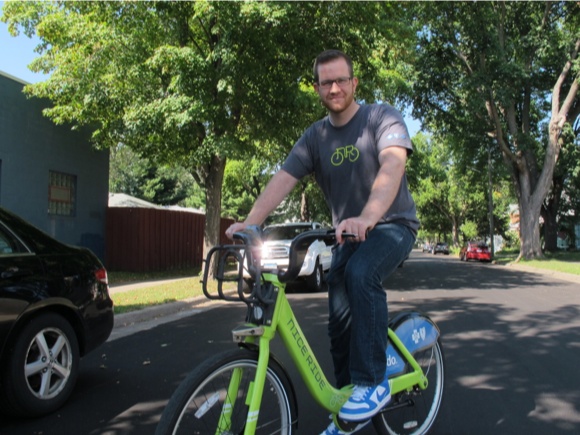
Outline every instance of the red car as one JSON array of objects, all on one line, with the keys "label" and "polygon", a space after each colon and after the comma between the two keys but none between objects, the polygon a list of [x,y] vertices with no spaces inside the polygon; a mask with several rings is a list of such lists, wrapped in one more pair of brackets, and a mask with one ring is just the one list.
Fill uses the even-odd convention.
[{"label": "red car", "polygon": [[460,251],[460,260],[465,261],[474,260],[491,262],[491,253],[488,247],[485,243],[481,242],[468,242],[466,246],[462,247]]}]

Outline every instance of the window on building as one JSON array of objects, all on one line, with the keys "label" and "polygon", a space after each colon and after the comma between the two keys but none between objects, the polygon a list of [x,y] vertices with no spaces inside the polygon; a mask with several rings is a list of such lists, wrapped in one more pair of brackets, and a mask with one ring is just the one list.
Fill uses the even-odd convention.
[{"label": "window on building", "polygon": [[63,216],[75,216],[76,212],[76,191],[77,179],[75,175],[68,174],[54,171],[49,171],[49,206],[48,210],[49,214]]}]

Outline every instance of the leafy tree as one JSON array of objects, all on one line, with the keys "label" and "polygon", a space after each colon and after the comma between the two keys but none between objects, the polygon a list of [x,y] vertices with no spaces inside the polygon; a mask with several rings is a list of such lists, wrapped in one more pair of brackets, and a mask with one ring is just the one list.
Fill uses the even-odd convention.
[{"label": "leafy tree", "polygon": [[[561,135],[567,124],[573,125],[579,114],[578,89],[579,83],[578,52],[580,45],[578,4],[573,2],[454,2],[450,3],[422,3],[416,6],[417,17],[425,24],[418,46],[417,79],[415,88],[414,113],[439,134],[453,137],[457,155],[464,153],[466,160],[474,159],[492,144],[493,162],[501,158],[511,177],[519,203],[521,242],[520,256],[528,258],[542,256],[539,228],[540,211],[553,179],[554,171],[563,143]],[[548,133],[543,141],[540,127],[548,119]]]},{"label": "leafy tree", "polygon": [[51,74],[47,81],[26,87],[28,94],[51,99],[54,105],[44,113],[56,122],[94,127],[93,138],[98,147],[114,147],[122,143],[157,162],[186,167],[206,193],[205,249],[219,242],[223,176],[228,158],[243,160],[265,144],[287,150],[307,125],[321,116],[322,110],[310,88],[311,66],[316,55],[325,48],[340,48],[352,54],[361,80],[357,97],[369,101],[392,98],[395,93],[407,91],[405,52],[413,35],[402,5],[395,3],[370,2],[92,2],[55,1],[51,2],[10,2],[5,5],[3,18],[12,33],[36,34],[40,37],[39,56],[31,65],[31,69]]},{"label": "leafy tree", "polygon": [[204,208],[202,193],[190,173],[180,166],[157,165],[144,158],[140,157],[128,147],[121,145],[111,149],[109,181],[109,191],[117,193],[123,193],[161,205],[177,205],[198,208]]},{"label": "leafy tree", "polygon": [[259,158],[254,158],[247,160],[229,160],[225,170],[223,190],[224,194],[223,199],[223,213],[228,216],[236,220],[241,220],[245,218],[249,212],[253,204],[271,177],[271,171],[268,164],[263,160]]},{"label": "leafy tree", "polygon": [[426,232],[439,235],[450,234],[454,246],[458,246],[460,242],[460,228],[468,217],[475,218],[474,210],[486,210],[486,201],[485,184],[475,183],[472,173],[466,175],[453,161],[449,151],[450,147],[443,142],[420,133],[413,138],[415,152],[411,159],[408,172],[412,191],[416,202],[421,225]]},{"label": "leafy tree", "polygon": [[461,225],[460,230],[463,235],[465,240],[467,241],[476,239],[479,235],[478,229],[476,223],[472,221],[467,220]]}]

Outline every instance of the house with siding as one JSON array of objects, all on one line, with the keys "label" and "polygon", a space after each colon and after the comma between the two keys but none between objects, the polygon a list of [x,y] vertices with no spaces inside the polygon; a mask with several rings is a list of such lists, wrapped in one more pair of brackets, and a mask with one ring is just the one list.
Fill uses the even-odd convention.
[{"label": "house with siding", "polygon": [[70,126],[56,125],[41,113],[45,108],[50,107],[50,101],[26,96],[23,92],[26,82],[0,71],[0,206],[12,211],[58,240],[64,243],[88,247],[103,260],[105,249],[105,233],[108,198],[109,152],[93,149],[89,141],[90,131],[73,131]]}]

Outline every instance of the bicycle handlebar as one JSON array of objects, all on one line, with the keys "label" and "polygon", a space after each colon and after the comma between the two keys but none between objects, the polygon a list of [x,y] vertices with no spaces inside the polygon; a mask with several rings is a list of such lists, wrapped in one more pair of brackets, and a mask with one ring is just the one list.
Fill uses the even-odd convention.
[{"label": "bicycle handlebar", "polygon": [[[245,230],[234,233],[233,239],[241,244],[214,246],[209,252],[205,261],[202,282],[202,288],[206,298],[236,301],[243,301],[249,305],[257,301],[262,304],[268,305],[274,302],[273,287],[261,285],[262,273],[261,261],[262,231],[258,226],[249,226]],[[301,269],[309,247],[315,239],[326,242],[336,240],[334,229],[317,229],[301,233],[292,240],[289,252],[289,264],[287,270],[266,271],[272,273],[276,273],[280,282],[288,282],[297,278]],[[238,282],[236,295],[226,294],[223,286],[226,281],[234,281]],[[251,291],[247,294],[244,287],[247,283],[244,274],[246,270],[254,281]],[[211,292],[208,286],[211,275],[217,280],[217,290]],[[343,238],[356,237],[352,233],[343,233]]]},{"label": "bicycle handlebar", "polygon": [[[281,282],[287,282],[291,281],[297,277],[302,267],[308,248],[314,240],[331,241],[336,241],[335,229],[316,229],[301,233],[292,240],[289,251],[289,264],[286,270],[280,270],[277,272],[278,278]],[[251,226],[242,231],[234,233],[233,237],[242,241],[244,245],[255,247],[261,243],[261,230],[256,226]],[[343,237],[354,237],[354,234],[347,233],[343,233]]]}]

